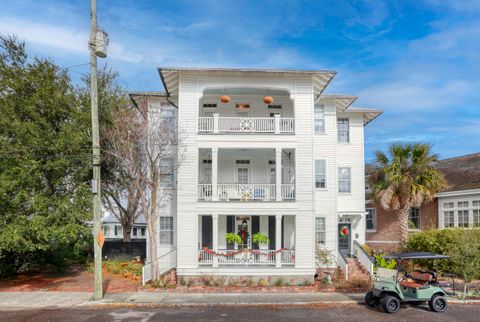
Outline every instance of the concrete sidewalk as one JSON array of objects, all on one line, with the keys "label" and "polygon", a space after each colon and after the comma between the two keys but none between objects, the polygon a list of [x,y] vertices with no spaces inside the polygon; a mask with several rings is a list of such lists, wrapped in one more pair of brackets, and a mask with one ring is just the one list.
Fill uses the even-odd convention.
[{"label": "concrete sidewalk", "polygon": [[0,309],[27,308],[65,307],[106,305],[147,306],[199,306],[238,305],[292,305],[325,304],[343,304],[356,303],[363,300],[363,294],[323,293],[190,293],[156,292],[112,293],[107,293],[102,301],[92,301],[92,293],[86,292],[0,292]]}]

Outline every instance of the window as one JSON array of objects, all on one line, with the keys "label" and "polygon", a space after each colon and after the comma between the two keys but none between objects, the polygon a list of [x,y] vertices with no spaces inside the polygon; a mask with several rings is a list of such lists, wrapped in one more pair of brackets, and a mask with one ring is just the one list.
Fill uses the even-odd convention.
[{"label": "window", "polygon": [[117,236],[122,236],[123,234],[123,230],[122,226],[115,226],[114,229],[114,235]]},{"label": "window", "polygon": [[376,230],[376,212],[375,208],[367,208],[366,211],[367,211],[366,218],[366,229],[369,230]]},{"label": "window", "polygon": [[477,209],[473,209],[473,227],[480,227],[480,200],[475,200],[477,201],[472,201],[472,206]]},{"label": "window", "polygon": [[174,160],[170,158],[166,158],[161,160],[160,165],[160,186],[163,187],[173,187],[174,183],[175,183],[174,172],[173,167],[174,169]]},{"label": "window", "polygon": [[324,160],[315,160],[315,187],[318,188],[326,188],[326,161]]},{"label": "window", "polygon": [[276,104],[277,105],[273,104],[269,104],[268,107],[268,109],[281,109],[282,107],[282,105]]},{"label": "window", "polygon": [[467,210],[459,210],[458,213],[458,227],[464,227],[468,228],[469,226],[469,211]]},{"label": "window", "polygon": [[459,208],[468,207],[468,201],[460,201],[462,202],[457,202],[457,207]]},{"label": "window", "polygon": [[446,228],[450,227],[454,227],[454,211],[444,211],[444,227]]},{"label": "window", "polygon": [[173,217],[159,217],[160,221],[159,220],[160,227],[159,231],[160,235],[160,244],[165,245],[173,245],[173,233],[174,235],[173,226]]},{"label": "window", "polygon": [[448,202],[450,203],[443,203],[443,208],[447,209],[452,208],[454,208],[454,203],[452,202]]},{"label": "window", "polygon": [[338,142],[347,143],[349,142],[349,119],[347,118],[338,118],[337,121],[338,141]]},{"label": "window", "polygon": [[350,168],[346,167],[340,167],[342,168],[338,168],[338,178],[339,192],[342,193],[350,193],[351,191],[351,185]]},{"label": "window", "polygon": [[236,160],[236,164],[250,164],[250,160]]},{"label": "window", "polygon": [[409,216],[408,221],[409,229],[420,229],[420,215],[419,208],[410,208],[409,212]]},{"label": "window", "polygon": [[173,107],[167,106],[166,107],[162,107],[160,113],[160,117],[165,118],[173,118],[175,116]]},{"label": "window", "polygon": [[144,237],[145,237],[146,229],[145,228],[141,228],[140,231],[141,236]]},{"label": "window", "polygon": [[314,118],[315,134],[324,134],[325,132],[325,109],[324,105],[318,105],[316,104],[314,108]]},{"label": "window", "polygon": [[323,217],[316,217],[315,220],[315,235],[316,245],[325,245],[325,218]]},{"label": "window", "polygon": [[237,183],[240,184],[248,184],[249,182],[249,177],[248,168],[239,167],[238,169],[237,167]]},{"label": "window", "polygon": [[217,104],[215,103],[207,103],[203,104],[203,107],[206,108],[216,108],[217,106]]},{"label": "window", "polygon": [[103,232],[105,236],[108,236],[109,234],[110,229],[109,225],[106,225],[101,228],[103,228]]}]

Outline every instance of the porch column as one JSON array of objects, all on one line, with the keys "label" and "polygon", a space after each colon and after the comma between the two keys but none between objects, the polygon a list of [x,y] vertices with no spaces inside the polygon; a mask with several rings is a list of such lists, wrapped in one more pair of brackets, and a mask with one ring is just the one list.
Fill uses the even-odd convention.
[{"label": "porch column", "polygon": [[212,169],[211,173],[212,177],[211,184],[212,182],[212,201],[218,201],[218,191],[217,187],[218,181],[218,147],[214,147],[211,149],[212,165]]},{"label": "porch column", "polygon": [[276,170],[275,175],[276,173],[276,201],[281,201],[282,199],[281,187],[282,179],[282,166],[281,162],[282,158],[282,149],[277,147],[275,150],[276,154],[276,158],[275,162]]},{"label": "porch column", "polygon": [[[217,253],[218,251],[218,214],[213,214],[212,217],[212,241],[213,251]],[[213,258],[212,267],[218,267],[218,257],[214,255]]]},{"label": "porch column", "polygon": [[[282,226],[281,228],[282,220],[282,215],[276,215],[275,235],[275,246],[276,250],[282,249],[281,248],[281,238]],[[282,266],[281,259],[282,254],[280,252],[276,254],[275,266],[276,268],[280,268]]]},{"label": "porch column", "polygon": [[280,114],[274,114],[275,133],[276,134],[280,134],[281,130],[280,132]]}]

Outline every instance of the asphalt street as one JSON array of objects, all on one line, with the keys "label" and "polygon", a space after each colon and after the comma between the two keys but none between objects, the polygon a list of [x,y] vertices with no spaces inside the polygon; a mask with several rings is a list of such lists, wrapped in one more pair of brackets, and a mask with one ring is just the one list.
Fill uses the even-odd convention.
[{"label": "asphalt street", "polygon": [[348,305],[325,307],[298,307],[262,306],[230,307],[226,306],[206,307],[132,307],[128,308],[100,307],[65,308],[61,309],[0,310],[0,321],[132,321],[226,321],[370,321],[473,321],[480,321],[480,305],[451,305],[445,313],[435,313],[430,311],[425,307],[403,306],[399,312],[391,316],[378,309],[371,309],[359,304],[355,305]]}]

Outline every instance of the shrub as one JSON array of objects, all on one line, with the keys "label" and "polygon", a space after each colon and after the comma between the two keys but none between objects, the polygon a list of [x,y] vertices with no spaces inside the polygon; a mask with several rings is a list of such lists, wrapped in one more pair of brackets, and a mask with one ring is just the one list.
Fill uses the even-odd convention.
[{"label": "shrub", "polygon": [[[451,260],[438,260],[438,269],[440,273],[453,272],[458,273],[467,262],[464,261],[456,255],[466,251],[464,248],[470,245],[480,245],[480,230],[474,229],[475,230],[456,228],[439,230],[433,229],[411,234],[408,241],[405,246],[405,251],[423,251],[452,256]],[[435,260],[424,260],[417,263],[426,269],[435,270]],[[469,256],[473,256],[471,261],[477,263],[480,261],[480,250],[476,254],[472,254],[468,250]],[[473,278],[480,278],[480,270],[477,270],[478,273]]]},{"label": "shrub", "polygon": [[381,268],[394,269],[396,266],[396,261],[393,259],[391,259],[387,261],[384,256],[386,256],[383,254],[377,254],[379,255],[375,255],[375,269],[379,267]]},{"label": "shrub", "polygon": [[279,277],[281,278],[276,279],[274,283],[275,286],[284,286],[286,284],[283,278]]},{"label": "shrub", "polygon": [[336,262],[336,260],[334,256],[330,250],[317,246],[315,250],[315,258],[318,263],[323,267],[327,267],[331,265]]}]

